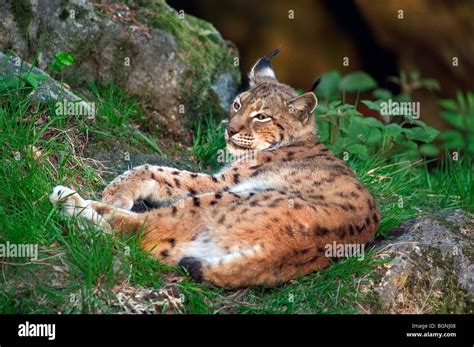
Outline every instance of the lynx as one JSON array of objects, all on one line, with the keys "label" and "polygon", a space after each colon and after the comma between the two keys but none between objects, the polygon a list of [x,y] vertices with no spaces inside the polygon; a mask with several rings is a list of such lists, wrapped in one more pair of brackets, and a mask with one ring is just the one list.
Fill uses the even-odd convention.
[{"label": "lynx", "polygon": [[[101,201],[84,200],[73,190],[60,186],[55,187],[50,197],[51,202],[60,205],[67,216],[79,216],[105,229],[126,233],[141,232],[141,247],[166,264],[183,266],[196,281],[208,281],[218,286],[233,288],[257,285],[273,286],[330,266],[333,260],[324,253],[328,244],[363,245],[373,240],[379,225],[380,212],[370,192],[356,177],[353,171],[317,139],[313,112],[319,103],[313,91],[299,95],[290,87],[277,81],[270,61],[279,51],[275,51],[258,60],[249,73],[250,88],[236,97],[230,108],[230,118],[225,131],[227,149],[237,158],[215,175],[179,170],[175,168],[145,165],[129,170],[112,181],[104,190]],[[166,206],[143,213],[131,212],[132,207],[138,199],[167,202]],[[251,160],[240,154],[254,152]]]}]

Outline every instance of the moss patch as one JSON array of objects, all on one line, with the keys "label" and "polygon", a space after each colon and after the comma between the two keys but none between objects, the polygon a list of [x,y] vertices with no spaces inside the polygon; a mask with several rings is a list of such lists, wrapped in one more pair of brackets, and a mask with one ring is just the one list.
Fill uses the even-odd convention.
[{"label": "moss patch", "polygon": [[144,11],[141,16],[150,27],[160,29],[173,35],[177,41],[178,49],[177,54],[187,67],[187,72],[182,82],[182,86],[187,95],[188,107],[197,112],[199,116],[213,114],[217,116],[223,113],[216,96],[211,89],[213,80],[218,73],[224,71],[230,71],[236,81],[240,84],[240,74],[238,70],[233,64],[234,60],[238,55],[237,50],[232,43],[224,41],[212,24],[184,13],[179,12],[168,6],[164,1],[160,0],[148,6],[149,11]]},{"label": "moss patch", "polygon": [[433,313],[450,314],[469,313],[473,313],[473,304],[469,297],[468,293],[458,284],[458,278],[459,274],[454,269],[456,268],[454,260],[452,257],[443,257],[440,250],[436,249],[431,249],[432,263],[437,267],[443,270],[444,274],[442,282],[439,286],[440,295],[434,295],[431,304],[433,308]]},{"label": "moss patch", "polygon": [[470,302],[468,293],[459,285],[457,277],[459,275],[456,269],[454,258],[447,256],[443,256],[440,250],[425,246],[420,246],[423,257],[412,257],[412,261],[416,262],[417,271],[411,274],[404,288],[403,293],[406,299],[404,305],[408,306],[417,307],[425,313],[454,314],[467,313],[472,312],[472,304]]}]

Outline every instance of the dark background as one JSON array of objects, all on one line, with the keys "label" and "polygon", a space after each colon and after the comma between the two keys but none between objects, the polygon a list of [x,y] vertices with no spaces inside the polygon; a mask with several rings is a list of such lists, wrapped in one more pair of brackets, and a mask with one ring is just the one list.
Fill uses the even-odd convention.
[{"label": "dark background", "polygon": [[[209,21],[227,38],[237,45],[241,59],[241,70],[244,76],[257,59],[279,46],[283,50],[273,64],[279,80],[295,87],[306,89],[310,87],[314,78],[329,70],[337,69],[343,73],[359,70],[364,70],[373,76],[381,86],[397,92],[399,87],[386,80],[388,76],[398,75],[400,70],[409,71],[418,70],[423,77],[437,79],[442,86],[437,96],[425,91],[418,91],[414,98],[423,103],[425,121],[439,128],[443,128],[445,124],[436,116],[439,110],[435,98],[442,96],[451,97],[459,90],[473,90],[471,78],[474,74],[474,1],[468,0],[449,1],[445,0],[389,0],[381,1],[359,0],[224,0],[168,0],[169,4],[176,9]],[[342,57],[349,57],[351,64],[347,67],[342,65]],[[452,57],[459,57],[459,67],[452,66]],[[289,19],[289,11],[294,11],[294,19]],[[399,19],[399,10],[403,10],[403,19]]]}]

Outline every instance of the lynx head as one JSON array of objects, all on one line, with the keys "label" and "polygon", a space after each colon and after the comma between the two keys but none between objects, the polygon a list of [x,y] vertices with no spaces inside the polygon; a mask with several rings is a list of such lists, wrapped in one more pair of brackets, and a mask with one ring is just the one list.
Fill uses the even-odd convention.
[{"label": "lynx head", "polygon": [[318,103],[316,96],[313,92],[308,92],[298,96],[294,89],[287,85],[277,82],[270,60],[280,52],[278,48],[267,56],[258,60],[249,73],[250,89],[238,95],[230,107],[230,119],[225,134],[228,150],[233,154],[239,154],[246,150],[254,150],[258,151],[275,149],[292,143],[310,138],[315,136],[314,119],[313,113]]}]

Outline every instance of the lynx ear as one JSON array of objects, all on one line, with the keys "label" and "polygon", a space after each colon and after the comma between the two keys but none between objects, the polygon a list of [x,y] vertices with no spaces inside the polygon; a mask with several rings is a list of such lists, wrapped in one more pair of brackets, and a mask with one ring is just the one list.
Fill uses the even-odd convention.
[{"label": "lynx ear", "polygon": [[313,113],[316,108],[318,104],[318,100],[316,96],[313,92],[307,92],[286,102],[286,104],[291,114],[293,114],[297,117],[304,123],[308,120],[309,116]]},{"label": "lynx ear", "polygon": [[249,74],[250,87],[253,87],[264,79],[267,78],[276,79],[274,71],[271,64],[271,59],[275,56],[280,52],[280,48],[277,48],[265,57],[259,59],[256,63],[252,68]]}]

